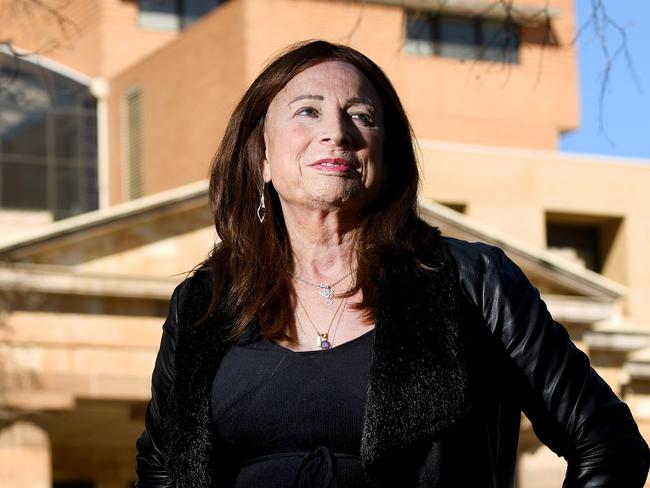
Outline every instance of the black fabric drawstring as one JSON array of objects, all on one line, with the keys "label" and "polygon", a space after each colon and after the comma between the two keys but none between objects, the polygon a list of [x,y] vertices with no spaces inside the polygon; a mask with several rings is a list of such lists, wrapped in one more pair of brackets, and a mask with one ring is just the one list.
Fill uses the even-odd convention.
[{"label": "black fabric drawstring", "polygon": [[335,464],[335,460],[328,448],[321,446],[303,456],[297,468],[293,484],[293,488],[338,488],[337,470]]}]

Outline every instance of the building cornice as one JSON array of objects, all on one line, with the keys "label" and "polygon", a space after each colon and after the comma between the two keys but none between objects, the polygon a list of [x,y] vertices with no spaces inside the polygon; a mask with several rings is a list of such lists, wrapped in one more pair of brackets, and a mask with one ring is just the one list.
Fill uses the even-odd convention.
[{"label": "building cornice", "polygon": [[158,213],[164,213],[173,210],[177,212],[201,206],[207,207],[207,181],[203,180],[170,190],[161,192],[107,208],[82,214],[62,220],[18,234],[0,240],[0,261],[13,261],[29,256],[35,249],[54,241],[70,239],[81,233],[97,231],[106,232],[114,225],[122,226],[127,225],[130,221],[145,217],[149,218]]},{"label": "building cornice", "polygon": [[509,256],[521,265],[543,277],[589,296],[600,298],[606,301],[618,300],[627,294],[626,287],[588,269],[560,257],[549,251],[532,245],[508,235],[434,201],[425,199],[419,201],[420,214],[423,219],[434,225],[440,226],[443,233],[453,228],[453,233],[463,239],[477,240],[498,246],[507,252]]}]

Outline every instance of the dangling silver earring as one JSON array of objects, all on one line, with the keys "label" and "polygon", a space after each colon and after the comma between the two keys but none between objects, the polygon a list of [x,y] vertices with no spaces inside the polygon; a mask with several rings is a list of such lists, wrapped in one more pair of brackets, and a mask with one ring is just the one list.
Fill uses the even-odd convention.
[{"label": "dangling silver earring", "polygon": [[265,218],[266,212],[265,202],[264,197],[264,185],[260,191],[260,201],[259,205],[257,209],[257,216],[261,224],[262,223],[263,223]]}]

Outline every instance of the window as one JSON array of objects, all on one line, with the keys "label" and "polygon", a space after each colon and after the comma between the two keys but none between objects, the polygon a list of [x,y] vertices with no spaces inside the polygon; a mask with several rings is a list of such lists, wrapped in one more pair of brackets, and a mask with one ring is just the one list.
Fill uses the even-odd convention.
[{"label": "window", "polygon": [[519,26],[513,22],[476,17],[472,18],[438,14],[406,12],[406,52],[413,55],[426,56],[439,56],[464,59],[482,60],[509,63],[519,63]]},{"label": "window", "polygon": [[622,282],[626,279],[623,273],[625,258],[625,247],[622,243],[623,234],[621,230],[623,221],[621,217],[612,216],[577,214],[557,212],[546,212],[546,234],[547,248],[551,251],[577,263],[586,268]]},{"label": "window", "polygon": [[600,271],[600,264],[599,231],[597,226],[593,225],[583,225],[559,224],[547,223],[547,246],[549,250],[561,255],[570,260],[578,263],[590,270]]},{"label": "window", "polygon": [[138,0],[139,12],[139,25],[144,28],[164,30],[180,30],[196,22],[199,18],[208,13],[224,1],[222,0]]},{"label": "window", "polygon": [[142,138],[143,125],[142,102],[142,91],[138,87],[127,92],[123,98],[123,119],[122,131],[124,143],[124,185],[126,198],[130,200],[144,196],[144,180]]},{"label": "window", "polygon": [[43,210],[51,212],[55,220],[98,208],[97,179],[97,133],[96,101],[85,85],[23,58],[18,58],[0,52],[0,208],[22,210]]}]

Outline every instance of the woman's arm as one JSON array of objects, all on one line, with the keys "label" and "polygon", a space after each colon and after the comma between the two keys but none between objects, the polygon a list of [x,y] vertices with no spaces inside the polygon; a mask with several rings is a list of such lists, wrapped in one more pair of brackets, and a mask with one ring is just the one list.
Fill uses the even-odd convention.
[{"label": "woman's arm", "polygon": [[553,320],[537,290],[518,267],[498,248],[478,244],[480,258],[469,258],[469,265],[461,258],[459,265],[468,267],[460,275],[474,273],[471,293],[494,337],[499,340],[522,379],[522,407],[539,439],[557,454],[564,457],[568,464],[564,487],[578,488],[597,487],[643,487],[650,462],[648,446],[640,434],[629,409],[591,367],[587,356],[574,345],[564,328]]},{"label": "woman's arm", "polygon": [[178,330],[178,318],[177,307],[180,285],[175,289],[171,299],[168,315],[162,327],[163,331],[161,342],[152,377],[152,396],[145,413],[145,430],[137,441],[136,469],[138,480],[135,488],[169,487],[173,486],[166,467],[166,451],[163,441],[163,420],[166,415],[168,394],[171,387],[175,369],[174,359]]}]

